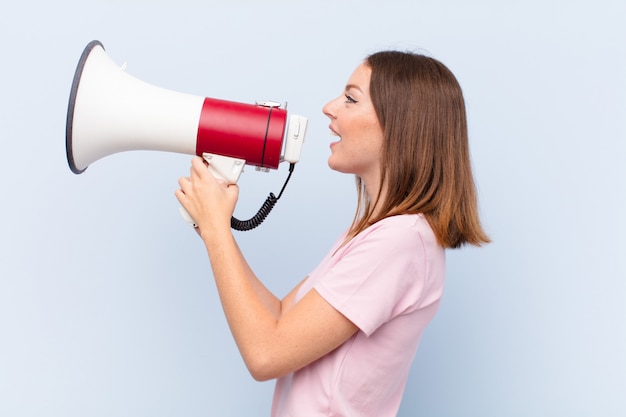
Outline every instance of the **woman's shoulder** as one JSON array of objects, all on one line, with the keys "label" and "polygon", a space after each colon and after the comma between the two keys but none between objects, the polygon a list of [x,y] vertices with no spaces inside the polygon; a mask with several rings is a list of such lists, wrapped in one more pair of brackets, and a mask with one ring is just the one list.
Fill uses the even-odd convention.
[{"label": "woman's shoulder", "polygon": [[430,225],[426,219],[422,214],[403,214],[401,215],[390,216],[380,220],[369,228],[371,232],[389,232],[401,234],[410,234],[417,233],[435,236]]},{"label": "woman's shoulder", "polygon": [[355,244],[368,241],[382,243],[390,249],[405,246],[409,248],[421,247],[430,247],[434,248],[438,246],[435,235],[430,225],[426,219],[422,214],[405,214],[392,216],[382,219],[364,230],[353,239]]},{"label": "woman's shoulder", "polygon": [[429,225],[423,214],[401,214],[387,217],[377,222],[377,224],[384,225],[393,226],[391,227],[400,226],[404,226],[408,227],[416,225],[420,225],[424,224]]}]

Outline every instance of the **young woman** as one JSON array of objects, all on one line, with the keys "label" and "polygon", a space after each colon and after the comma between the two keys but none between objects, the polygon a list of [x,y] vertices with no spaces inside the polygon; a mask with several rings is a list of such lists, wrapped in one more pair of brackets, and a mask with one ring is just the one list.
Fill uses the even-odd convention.
[{"label": "young woman", "polygon": [[281,417],[322,416],[396,416],[406,381],[422,332],[437,311],[444,286],[445,250],[467,244],[480,245],[489,241],[480,224],[469,155],[464,98],[454,75],[439,61],[422,55],[392,51],[374,53],[355,69],[341,95],[322,108],[336,137],[328,162],[331,169],[355,175],[359,197],[354,222],[333,246],[317,268],[281,300],[266,289],[247,264],[231,232],[230,221],[238,196],[238,186],[215,181],[200,157],[193,159],[190,177],[180,178],[176,196],[198,226],[198,231],[206,247],[224,312],[240,352],[252,376],[258,380],[277,379],[271,416]]}]

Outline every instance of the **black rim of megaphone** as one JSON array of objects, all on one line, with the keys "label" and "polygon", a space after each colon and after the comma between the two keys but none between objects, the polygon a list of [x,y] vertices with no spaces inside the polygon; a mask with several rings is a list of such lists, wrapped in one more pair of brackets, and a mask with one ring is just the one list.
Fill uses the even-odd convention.
[{"label": "black rim of megaphone", "polygon": [[74,76],[69,100],[66,125],[66,154],[68,163],[71,170],[74,174],[79,174],[85,171],[87,167],[81,170],[76,166],[74,161],[72,144],[73,122],[74,112],[76,101],[76,97],[84,67],[92,49],[97,46],[104,48],[100,41],[94,40],[89,43],[85,48],[78,63]]}]

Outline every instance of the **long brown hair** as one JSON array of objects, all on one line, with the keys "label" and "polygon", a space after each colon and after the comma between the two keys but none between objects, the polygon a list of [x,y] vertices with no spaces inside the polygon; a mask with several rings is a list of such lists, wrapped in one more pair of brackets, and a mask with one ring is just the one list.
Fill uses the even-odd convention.
[{"label": "long brown hair", "polygon": [[430,57],[418,54],[394,51],[383,51],[368,56],[364,63],[371,68],[370,92],[373,104],[385,138],[381,156],[381,185],[376,202],[370,201],[361,179],[357,177],[358,204],[354,220],[348,235],[348,240],[381,219],[399,214],[422,213],[430,224],[440,245],[445,248],[457,248],[465,244],[480,245],[490,241],[481,226],[478,214],[476,194],[470,161],[465,104],[460,86],[452,72],[440,62]]}]

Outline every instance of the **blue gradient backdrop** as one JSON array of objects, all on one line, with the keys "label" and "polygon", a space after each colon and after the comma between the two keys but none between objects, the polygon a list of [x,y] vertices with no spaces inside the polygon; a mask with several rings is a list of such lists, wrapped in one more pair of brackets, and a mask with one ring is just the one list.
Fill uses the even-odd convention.
[{"label": "blue gradient backdrop", "polygon": [[[494,243],[485,248],[449,252],[447,290],[439,314],[425,334],[409,379],[399,416],[462,417],[626,416],[626,268],[625,263],[626,161],[626,7],[623,1],[372,1],[100,1],[29,2],[4,2],[0,7],[0,191],[0,415],[9,417],[214,416],[267,416],[274,383],[257,383],[247,374],[223,318],[202,243],[180,218],[174,194],[179,176],[187,174],[190,156],[149,152],[130,152],[101,159],[80,176],[72,175],[65,162],[64,137],[68,95],[78,57],[88,42],[98,38],[117,63],[128,62],[127,72],[147,82],[181,92],[245,102],[260,100],[289,101],[289,110],[311,118],[304,153],[284,196],[263,227],[237,236],[253,267],[272,290],[281,296],[313,268],[353,215],[355,195],[352,178],[329,171],[326,164],[330,139],[321,106],[340,93],[351,71],[367,53],[389,48],[422,50],[444,61],[458,77],[466,94],[473,160],[482,216]],[[265,175],[248,168],[241,178],[240,217],[252,215],[270,191],[277,192],[287,172],[285,167]]]}]

